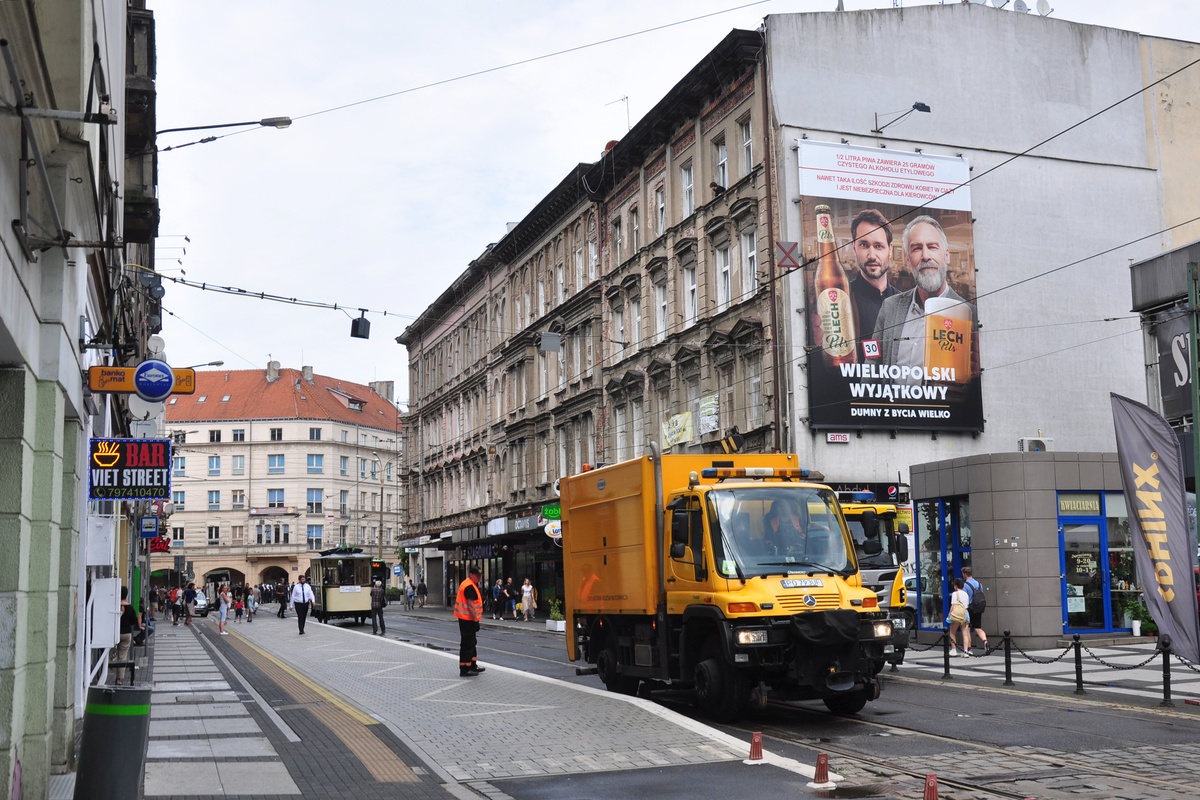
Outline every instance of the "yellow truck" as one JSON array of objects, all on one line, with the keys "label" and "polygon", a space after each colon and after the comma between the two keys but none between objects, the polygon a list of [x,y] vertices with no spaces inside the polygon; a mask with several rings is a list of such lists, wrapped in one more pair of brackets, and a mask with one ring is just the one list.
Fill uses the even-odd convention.
[{"label": "yellow truck", "polygon": [[769,698],[783,701],[821,699],[834,714],[854,714],[881,693],[878,675],[893,637],[892,625],[874,593],[862,586],[853,544],[835,494],[818,474],[799,468],[794,455],[662,455],[654,454],[561,479],[561,496],[568,656],[592,664],[609,690],[634,694],[642,687],[691,689],[710,717],[731,721],[747,708],[764,708]]},{"label": "yellow truck", "polygon": [[899,519],[903,510],[894,504],[876,502],[873,491],[839,492],[839,500],[854,543],[862,584],[876,594],[880,608],[888,612],[895,631],[892,650],[887,654],[887,662],[896,665],[902,664],[911,633],[916,627],[916,611],[908,605],[907,590],[904,585],[903,565],[908,559],[908,523]]}]

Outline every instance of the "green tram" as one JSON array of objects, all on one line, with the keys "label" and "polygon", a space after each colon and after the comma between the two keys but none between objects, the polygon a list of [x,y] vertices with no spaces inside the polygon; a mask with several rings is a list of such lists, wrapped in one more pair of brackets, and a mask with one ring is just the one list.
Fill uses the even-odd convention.
[{"label": "green tram", "polygon": [[370,590],[373,582],[380,573],[386,575],[387,563],[362,553],[361,548],[342,547],[320,551],[320,556],[312,559],[309,570],[316,594],[318,606],[314,611],[314,615],[321,623],[328,623],[334,619],[352,619],[361,626],[370,618],[371,610]]}]

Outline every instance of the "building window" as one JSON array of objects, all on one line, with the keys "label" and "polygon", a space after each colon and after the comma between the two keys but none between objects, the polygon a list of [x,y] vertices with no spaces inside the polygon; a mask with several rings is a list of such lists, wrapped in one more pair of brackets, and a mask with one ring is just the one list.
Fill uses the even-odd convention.
[{"label": "building window", "polygon": [[612,337],[613,343],[619,351],[629,344],[626,338],[625,327],[624,304],[622,298],[616,296],[611,303],[612,317],[612,329],[613,333]]},{"label": "building window", "polygon": [[172,502],[175,507],[175,511],[181,511],[185,510],[185,491],[172,491]]},{"label": "building window", "polygon": [[344,476],[348,475],[348,456],[340,456],[340,474]]},{"label": "building window", "polygon": [[282,428],[270,428],[270,441],[283,441],[283,432]]},{"label": "building window", "polygon": [[308,551],[318,551],[322,549],[323,545],[323,525],[307,525],[306,543]]},{"label": "building window", "polygon": [[714,143],[714,176],[713,180],[721,187],[729,187],[728,175],[726,139],[722,138]]},{"label": "building window", "polygon": [[323,454],[307,454],[307,472],[310,474],[319,474],[323,473]]},{"label": "building window", "polygon": [[667,308],[667,287],[665,282],[654,285],[655,305],[655,329],[656,341],[662,341],[667,334],[668,317]]},{"label": "building window", "polygon": [[731,282],[730,253],[728,246],[721,246],[715,250],[717,277],[717,301],[718,311],[722,311],[728,307],[731,301],[731,293],[732,289]]},{"label": "building window", "polygon": [[614,262],[619,262],[621,259],[621,252],[624,246],[622,234],[622,227],[620,217],[612,222],[612,243]]},{"label": "building window", "polygon": [[220,463],[221,461],[221,456],[208,456],[208,474],[211,476],[220,475],[221,467]]},{"label": "building window", "polygon": [[638,210],[635,208],[630,210],[629,214],[630,218],[631,246],[631,254],[635,254],[640,247],[640,238],[639,217]]},{"label": "building window", "polygon": [[695,208],[693,164],[690,161],[681,167],[680,173],[682,208],[682,216],[686,218],[694,212]]},{"label": "building window", "polygon": [[245,429],[234,429],[232,432],[232,442],[245,442]]},{"label": "building window", "polygon": [[185,541],[184,533],[185,529],[182,527],[171,527],[171,538],[173,544],[181,544]]},{"label": "building window", "polygon": [[285,489],[268,489],[268,508],[285,508]]},{"label": "building window", "polygon": [[341,430],[341,443],[348,443],[348,430]]},{"label": "building window", "polygon": [[185,444],[187,440],[187,431],[174,431],[172,435],[173,440],[177,444]]},{"label": "building window", "polygon": [[207,526],[208,542],[208,546],[220,546],[220,526]]},{"label": "building window", "polygon": [[322,429],[318,427],[310,427],[309,432],[309,439],[313,441],[320,441]]},{"label": "building window", "polygon": [[237,475],[244,474],[245,468],[245,455],[231,455],[232,462],[231,466],[232,474]]},{"label": "building window", "polygon": [[749,174],[753,167],[753,142],[750,118],[748,116],[739,123],[739,137],[741,145],[742,171],[743,175]]},{"label": "building window", "polygon": [[559,304],[563,303],[565,292],[565,286],[564,265],[559,263],[556,268],[556,303]]},{"label": "building window", "polygon": [[697,271],[694,263],[691,265],[683,268],[682,272],[684,317],[684,326],[690,326],[695,323],[698,312],[697,283]]},{"label": "building window", "polygon": [[173,475],[176,477],[184,476],[186,471],[186,458],[183,456],[175,456],[173,459]]},{"label": "building window", "polygon": [[364,458],[359,458],[359,474],[360,478],[367,478],[367,467],[368,461]]},{"label": "building window", "polygon": [[635,296],[630,298],[630,338],[629,340],[632,346],[637,347],[640,343],[641,328],[642,324],[641,302],[640,297]]},{"label": "building window", "polygon": [[243,510],[245,507],[245,490],[231,490],[231,506],[233,510]]},{"label": "building window", "polygon": [[312,514],[323,514],[323,489],[307,489],[307,513]]},{"label": "building window", "polygon": [[221,443],[221,430],[209,430],[209,439],[210,443]]},{"label": "building window", "polygon": [[216,511],[220,509],[220,490],[208,491],[208,510]]},{"label": "building window", "polygon": [[285,470],[285,454],[268,454],[268,474],[282,474]]},{"label": "building window", "polygon": [[655,191],[656,227],[656,235],[661,236],[665,231],[665,192],[664,188],[660,186]]},{"label": "building window", "polygon": [[222,396],[221,402],[227,402],[231,399],[231,395],[227,394]]},{"label": "building window", "polygon": [[244,526],[231,526],[231,542],[232,546],[237,547],[244,545]]},{"label": "building window", "polygon": [[755,228],[741,233],[742,281],[743,290],[746,295],[752,294],[758,290],[757,256],[757,233]]},{"label": "building window", "polygon": [[574,252],[575,291],[578,292],[582,290],[584,282],[584,259],[582,247],[577,247]]},{"label": "building window", "polygon": [[207,400],[207,395],[200,395],[197,399],[196,403],[203,403]]},{"label": "building window", "polygon": [[592,240],[588,242],[588,264],[587,271],[588,281],[591,282],[597,278],[599,259],[598,241]]},{"label": "building window", "polygon": [[347,515],[348,511],[348,490],[340,490],[339,505],[340,513],[343,517]]}]

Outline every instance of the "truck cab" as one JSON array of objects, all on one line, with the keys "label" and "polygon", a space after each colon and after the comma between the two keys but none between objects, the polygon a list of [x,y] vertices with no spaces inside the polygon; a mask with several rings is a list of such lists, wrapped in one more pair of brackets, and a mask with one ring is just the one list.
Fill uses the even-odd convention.
[{"label": "truck cab", "polygon": [[915,630],[917,621],[915,611],[908,606],[907,589],[904,584],[903,564],[908,560],[908,523],[899,519],[902,510],[893,504],[876,502],[872,492],[839,492],[839,498],[855,547],[863,586],[876,594],[880,608],[887,610],[897,634],[888,661],[894,665],[902,664],[911,631]]}]

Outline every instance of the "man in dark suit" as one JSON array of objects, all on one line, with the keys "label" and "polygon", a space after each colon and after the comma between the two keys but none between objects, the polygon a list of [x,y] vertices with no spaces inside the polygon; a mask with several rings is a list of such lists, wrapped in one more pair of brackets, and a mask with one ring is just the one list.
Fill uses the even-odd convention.
[{"label": "man in dark suit", "polygon": [[[880,309],[873,336],[879,343],[882,363],[920,368],[924,366],[925,342],[925,305],[928,298],[939,297],[966,304],[971,312],[973,332],[978,330],[976,309],[950,288],[947,282],[948,259],[949,255],[946,236],[940,224],[933,217],[922,215],[912,220],[905,229],[903,236],[904,251],[916,284],[914,288],[885,299]],[[971,354],[972,374],[978,374],[978,336],[971,338]],[[920,382],[917,377],[909,382]]]}]

